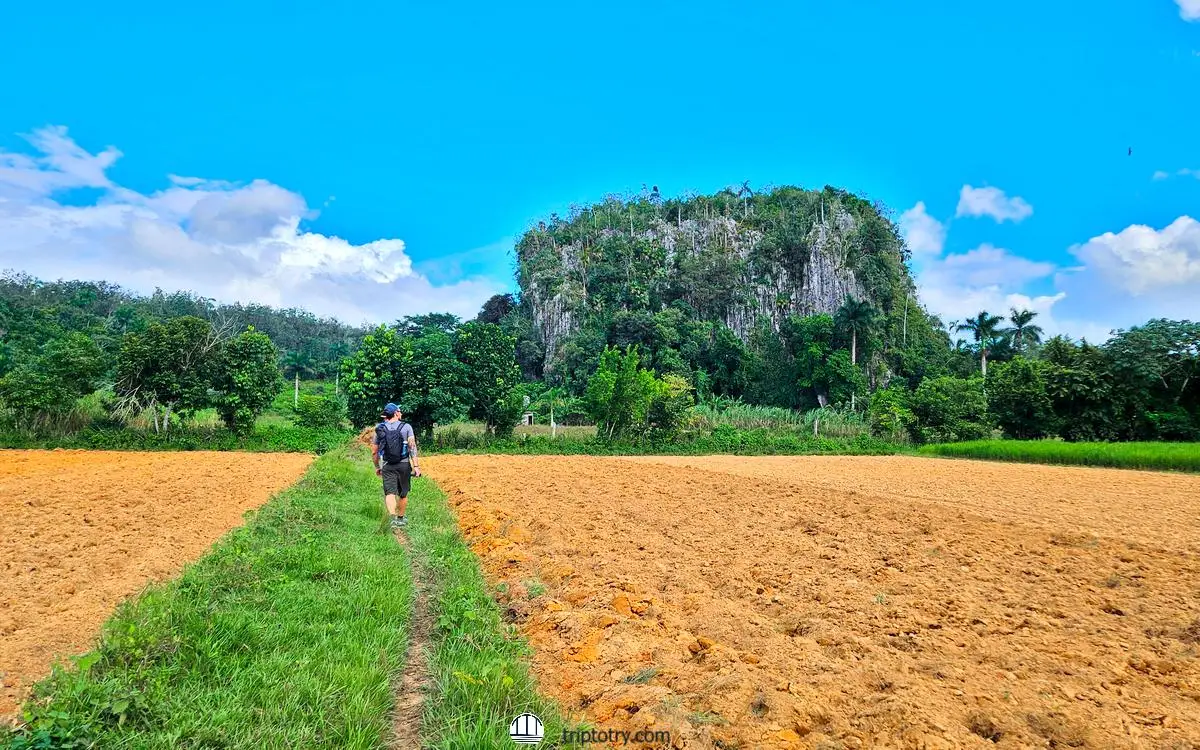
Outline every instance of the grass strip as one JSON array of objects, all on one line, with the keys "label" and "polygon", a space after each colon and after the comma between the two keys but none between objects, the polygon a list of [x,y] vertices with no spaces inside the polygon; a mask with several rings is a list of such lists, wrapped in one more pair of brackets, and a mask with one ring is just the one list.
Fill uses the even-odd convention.
[{"label": "grass strip", "polygon": [[205,450],[263,452],[308,452],[322,454],[345,443],[353,434],[347,430],[276,425],[258,425],[250,435],[239,436],[222,427],[187,427],[160,434],[145,430],[119,427],[88,427],[74,433],[62,435],[46,435],[17,431],[0,431],[0,448],[27,449],[76,449],[154,451],[182,451]]},{"label": "grass strip", "polygon": [[84,747],[117,748],[376,748],[386,740],[393,680],[402,667],[413,590],[407,553],[382,528],[378,481],[358,450],[339,448],[317,459],[299,484],[275,497],[172,582],[156,586],[122,605],[103,629],[98,648],[42,681],[25,707],[25,728],[0,739],[5,749]]},{"label": "grass strip", "polygon": [[992,460],[1136,469],[1200,472],[1200,443],[1129,442],[1125,443],[1072,443],[1048,440],[1042,441],[987,440],[924,446],[918,451],[923,454]]},{"label": "grass strip", "polygon": [[555,703],[539,695],[526,663],[531,649],[513,627],[502,620],[499,608],[491,597],[476,558],[460,534],[444,493],[429,480],[417,479],[410,496],[408,533],[414,556],[421,558],[433,581],[429,608],[434,619],[429,667],[433,688],[425,706],[422,731],[426,747],[444,749],[514,747],[508,735],[509,722],[525,711],[536,715],[544,722],[545,740],[537,746],[548,748],[576,747],[580,745],[561,742],[565,719]]}]

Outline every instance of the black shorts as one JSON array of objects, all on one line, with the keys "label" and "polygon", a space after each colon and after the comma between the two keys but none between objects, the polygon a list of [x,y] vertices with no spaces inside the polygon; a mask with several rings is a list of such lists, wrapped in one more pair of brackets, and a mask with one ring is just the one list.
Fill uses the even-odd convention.
[{"label": "black shorts", "polygon": [[411,463],[406,460],[396,464],[382,464],[382,476],[385,495],[397,495],[402,498],[407,497],[410,491],[412,471]]}]

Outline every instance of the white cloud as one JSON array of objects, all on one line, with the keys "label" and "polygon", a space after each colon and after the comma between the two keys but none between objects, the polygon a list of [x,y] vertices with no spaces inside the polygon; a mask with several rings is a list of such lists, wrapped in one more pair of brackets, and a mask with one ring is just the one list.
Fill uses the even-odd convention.
[{"label": "white cloud", "polygon": [[1193,289],[1196,308],[1200,313],[1200,222],[1184,215],[1160,231],[1144,225],[1133,225],[1118,233],[1106,233],[1070,250],[1097,279],[1109,287],[1134,296],[1180,288]]},{"label": "white cloud", "polygon": [[924,201],[918,201],[916,205],[902,213],[899,224],[909,249],[916,256],[940,256],[944,246],[946,231],[945,226],[927,213]]},{"label": "white cloud", "polygon": [[1061,293],[1033,296],[1019,290],[1034,281],[1051,277],[1057,269],[1053,264],[1029,260],[1004,249],[985,244],[966,253],[954,254],[926,263],[916,276],[921,299],[929,309],[947,321],[965,319],[983,310],[1006,316],[1010,308],[1033,309],[1042,316],[1039,321],[1045,327],[1053,306],[1065,297]]},{"label": "white cloud", "polygon": [[1019,222],[1033,214],[1033,207],[1021,197],[1008,198],[1003,190],[993,187],[975,188],[969,185],[964,185],[961,190],[960,197],[956,212],[956,217],[971,216],[989,216],[998,222],[1009,220]]},{"label": "white cloud", "polygon": [[1191,21],[1195,21],[1200,20],[1200,0],[1175,0],[1180,8],[1180,15],[1184,20]]},{"label": "white cloud", "polygon": [[[1174,173],[1174,176],[1181,176],[1186,177],[1191,176],[1200,179],[1200,169],[1181,168]],[[1164,171],[1160,170],[1154,173],[1153,179],[1158,180],[1164,180],[1169,178],[1173,175]]]},{"label": "white cloud", "polygon": [[[105,172],[122,154],[112,146],[95,155],[79,147],[62,128],[45,128],[27,138],[38,154],[0,153],[0,268],[13,268],[44,278],[105,279],[142,291],[187,289],[218,300],[304,307],[320,315],[335,315],[351,323],[384,321],[419,312],[448,311],[463,316],[474,315],[484,300],[504,287],[490,278],[474,277],[437,284],[416,271],[401,239],[382,239],[358,245],[337,237],[301,230],[301,221],[315,216],[301,195],[260,179],[245,185],[170,174],[171,187],[146,195],[114,184]],[[90,206],[65,205],[54,199],[59,190],[98,188],[102,196]]]}]

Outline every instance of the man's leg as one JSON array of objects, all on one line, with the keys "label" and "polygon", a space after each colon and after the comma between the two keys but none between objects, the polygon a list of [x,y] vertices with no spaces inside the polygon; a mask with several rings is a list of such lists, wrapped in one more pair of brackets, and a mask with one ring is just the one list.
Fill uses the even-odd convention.
[{"label": "man's leg", "polygon": [[385,503],[392,527],[400,523],[400,517],[397,513],[397,496],[401,490],[399,472],[385,467],[382,474],[385,496]]},{"label": "man's leg", "polygon": [[406,521],[405,516],[407,504],[407,497],[410,491],[411,481],[411,466],[408,461],[401,463],[398,479],[398,506],[397,510],[400,521],[400,525],[405,525]]}]

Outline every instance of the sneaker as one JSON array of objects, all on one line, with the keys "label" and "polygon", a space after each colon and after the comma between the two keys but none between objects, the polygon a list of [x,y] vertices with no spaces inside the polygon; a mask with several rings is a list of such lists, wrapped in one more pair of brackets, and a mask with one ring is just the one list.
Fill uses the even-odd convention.
[{"label": "sneaker", "polygon": [[405,517],[393,517],[391,520],[391,526],[393,529],[400,528],[404,528],[407,522]]}]

